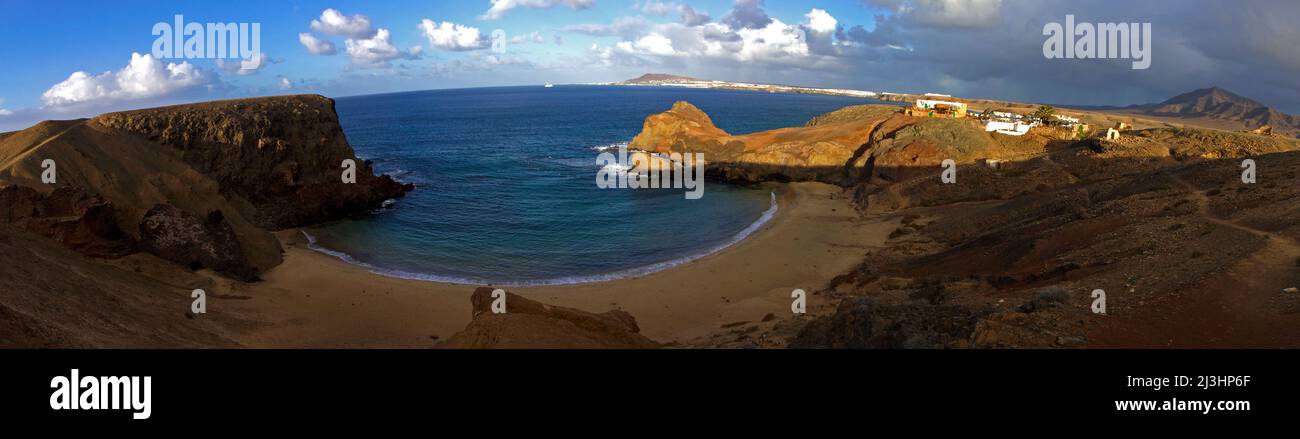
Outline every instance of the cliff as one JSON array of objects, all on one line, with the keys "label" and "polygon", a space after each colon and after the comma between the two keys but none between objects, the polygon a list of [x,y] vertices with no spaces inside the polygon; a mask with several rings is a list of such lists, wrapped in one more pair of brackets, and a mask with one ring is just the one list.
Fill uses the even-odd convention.
[{"label": "cliff", "polygon": [[[213,178],[225,192],[246,199],[255,208],[246,213],[262,228],[279,229],[304,225],[367,210],[410,189],[385,176],[375,176],[369,164],[357,159],[340,126],[332,100],[317,94],[223,101],[107,114],[92,119],[90,123],[143,137],[178,151],[186,163]],[[344,159],[353,159],[358,163],[357,183],[347,185],[339,183]]]},{"label": "cliff", "polygon": [[[81,191],[111,206],[113,225],[129,236],[132,247],[187,266],[211,268],[237,279],[250,280],[281,262],[281,247],[271,231],[365,213],[411,189],[385,176],[376,176],[367,162],[357,160],[357,184],[342,184],[342,160],[356,158],[340,127],[332,100],[319,96],[301,95],[222,101],[107,114],[88,120],[46,122],[0,138],[0,186],[22,186],[47,195],[65,189]],[[58,176],[55,184],[45,184],[41,178],[43,160],[54,160]]]}]

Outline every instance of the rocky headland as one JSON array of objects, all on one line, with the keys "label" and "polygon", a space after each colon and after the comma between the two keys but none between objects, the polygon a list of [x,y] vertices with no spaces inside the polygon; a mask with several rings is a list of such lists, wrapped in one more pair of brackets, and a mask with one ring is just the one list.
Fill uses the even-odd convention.
[{"label": "rocky headland", "polygon": [[[209,269],[233,280],[252,282],[282,261],[282,249],[273,231],[356,215],[362,215],[413,188],[374,174],[370,164],[357,158],[343,133],[332,100],[314,94],[211,102],[106,114],[91,119],[44,122],[0,138],[0,223],[50,239],[87,257],[117,259],[143,253],[168,261],[185,270]],[[52,288],[37,276],[6,276],[10,280],[0,299],[10,312],[36,318],[45,314],[16,305],[19,296]],[[341,180],[344,159],[356,162],[356,183],[346,184]],[[6,252],[4,266],[10,269],[21,255]],[[75,315],[81,305],[63,311]],[[57,291],[74,296],[85,292]],[[96,288],[88,281],[84,289]]]}]

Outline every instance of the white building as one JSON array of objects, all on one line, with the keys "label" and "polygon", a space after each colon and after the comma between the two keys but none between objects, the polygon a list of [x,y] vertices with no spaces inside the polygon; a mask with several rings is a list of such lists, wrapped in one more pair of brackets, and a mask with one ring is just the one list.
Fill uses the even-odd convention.
[{"label": "white building", "polygon": [[985,127],[986,132],[995,132],[1006,135],[1019,136],[1026,134],[1033,127],[1037,124],[1027,124],[1016,122],[988,121]]},{"label": "white building", "polygon": [[1071,127],[1080,123],[1080,119],[1061,115],[1054,115],[1054,118],[1064,126]]}]

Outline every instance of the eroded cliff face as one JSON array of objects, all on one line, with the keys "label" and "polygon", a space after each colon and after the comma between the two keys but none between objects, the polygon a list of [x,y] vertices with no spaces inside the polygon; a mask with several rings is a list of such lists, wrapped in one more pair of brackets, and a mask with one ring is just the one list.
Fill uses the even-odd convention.
[{"label": "eroded cliff face", "polygon": [[[340,127],[332,99],[303,95],[223,101],[106,114],[90,120],[45,122],[0,139],[0,186],[31,188],[12,193],[7,202],[13,210],[70,191],[79,191],[101,202],[85,212],[77,212],[80,230],[100,230],[111,225],[125,234],[132,251],[145,251],[185,266],[206,267],[240,280],[251,280],[281,262],[281,246],[270,231],[366,213],[411,189],[385,176],[376,176],[367,162],[357,160]],[[20,226],[69,244],[68,232],[48,229],[53,220],[38,216],[37,220],[23,219]],[[107,251],[72,242],[69,246],[91,256],[121,256],[120,245]],[[343,160],[356,159],[356,184],[343,184]],[[44,159],[57,163],[57,183],[47,185],[42,178]],[[72,226],[67,218],[58,220],[62,231]],[[81,241],[94,237],[78,231]]]},{"label": "eroded cliff face", "polygon": [[[236,195],[248,201],[255,209],[246,215],[262,228],[280,229],[318,222],[372,209],[386,200],[400,196],[412,188],[398,183],[387,176],[375,176],[369,163],[357,159],[342,130],[332,100],[317,94],[211,102],[107,114],[92,119],[89,123],[144,137],[179,151],[184,161],[217,181],[223,193]],[[342,164],[345,159],[353,159],[358,167],[356,184],[341,184]]]}]

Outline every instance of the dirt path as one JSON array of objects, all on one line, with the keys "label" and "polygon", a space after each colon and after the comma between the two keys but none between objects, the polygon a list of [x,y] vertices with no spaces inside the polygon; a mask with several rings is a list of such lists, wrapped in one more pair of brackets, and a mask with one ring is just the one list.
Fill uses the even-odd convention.
[{"label": "dirt path", "polygon": [[1280,290],[1297,285],[1300,273],[1295,264],[1300,255],[1300,244],[1290,238],[1217,217],[1210,213],[1208,195],[1181,177],[1169,174],[1169,178],[1187,191],[1197,204],[1199,216],[1208,222],[1261,237],[1267,242],[1263,248],[1233,264],[1217,275],[1212,276],[1165,304],[1148,304],[1149,308],[1109,324],[1092,337],[1094,346],[1211,347],[1300,347],[1300,313],[1284,305],[1287,298]]},{"label": "dirt path", "polygon": [[73,129],[83,125],[86,122],[76,122],[57,133],[27,147],[18,152],[0,166],[0,170],[8,169],[20,162],[33,152],[38,150],[50,142],[60,137]]}]

